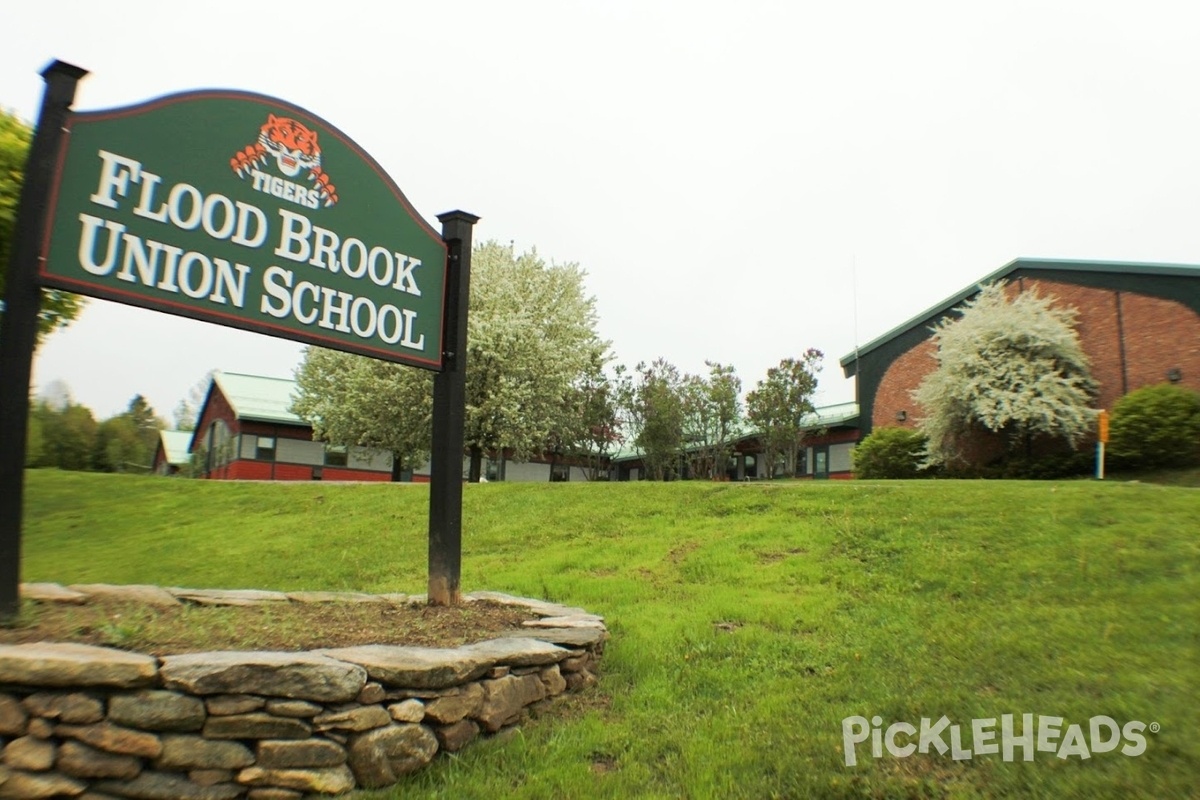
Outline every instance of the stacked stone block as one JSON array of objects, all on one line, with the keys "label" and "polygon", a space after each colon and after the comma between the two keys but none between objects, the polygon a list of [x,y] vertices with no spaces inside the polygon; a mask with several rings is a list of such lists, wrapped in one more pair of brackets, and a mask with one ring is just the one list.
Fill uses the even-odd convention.
[{"label": "stacked stone block", "polygon": [[440,751],[455,752],[475,739],[519,722],[530,710],[563,693],[591,686],[608,636],[602,620],[582,610],[482,591],[469,597],[524,606],[540,617],[521,630],[478,644],[449,649],[378,645],[299,652],[211,652],[162,657],[79,644],[45,643],[0,646],[0,800],[37,800],[49,798],[164,800],[294,800],[309,794],[341,794],[356,788],[381,788],[428,764]]}]

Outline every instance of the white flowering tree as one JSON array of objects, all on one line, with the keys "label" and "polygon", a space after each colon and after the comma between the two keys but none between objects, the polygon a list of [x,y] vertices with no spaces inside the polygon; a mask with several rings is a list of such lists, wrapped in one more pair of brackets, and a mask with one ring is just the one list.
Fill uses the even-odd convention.
[{"label": "white flowering tree", "polygon": [[[505,451],[516,460],[542,454],[554,442],[584,438],[575,429],[584,424],[571,397],[580,380],[595,362],[604,363],[609,344],[597,337],[595,301],[583,291],[584,272],[577,264],[546,264],[534,250],[517,255],[511,246],[488,241],[473,249],[467,352],[465,441],[471,456],[470,479],[479,480],[483,452]],[[408,466],[422,463],[429,453],[432,410],[432,372],[310,347],[297,373],[299,396],[292,410],[313,423],[315,436],[331,442],[392,449]]]},{"label": "white flowering tree", "polygon": [[1092,427],[1095,412],[1090,407],[1096,385],[1090,376],[1089,362],[1075,329],[1076,309],[1053,305],[1053,298],[1029,290],[1007,297],[1004,281],[981,287],[979,293],[962,307],[960,318],[943,320],[933,328],[939,366],[925,378],[911,396],[925,411],[918,424],[928,438],[927,463],[957,465],[964,461],[963,443],[983,430],[1004,436],[1009,452],[1028,446],[1037,435],[1078,443]]},{"label": "white flowering tree", "polygon": [[422,370],[333,350],[308,346],[296,376],[299,394],[292,407],[293,412],[312,423],[316,439],[336,444],[376,447],[391,451],[401,467],[410,469],[427,461],[431,446],[432,404],[432,373]]}]

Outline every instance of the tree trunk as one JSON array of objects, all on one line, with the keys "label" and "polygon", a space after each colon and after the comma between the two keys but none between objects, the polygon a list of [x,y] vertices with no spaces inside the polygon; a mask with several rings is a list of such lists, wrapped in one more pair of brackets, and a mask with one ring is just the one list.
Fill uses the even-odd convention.
[{"label": "tree trunk", "polygon": [[469,448],[470,458],[468,481],[471,483],[479,483],[481,478],[482,470],[482,449],[477,445],[473,445]]},{"label": "tree trunk", "polygon": [[793,479],[803,477],[803,475],[800,471],[801,466],[800,455],[805,452],[805,443],[802,437],[794,443],[792,450],[792,463],[791,470]]}]

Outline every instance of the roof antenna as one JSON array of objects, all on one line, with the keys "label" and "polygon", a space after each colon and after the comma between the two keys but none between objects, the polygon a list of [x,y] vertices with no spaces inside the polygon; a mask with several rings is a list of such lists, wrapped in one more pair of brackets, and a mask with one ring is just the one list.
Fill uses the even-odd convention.
[{"label": "roof antenna", "polygon": [[855,396],[855,402],[858,403],[858,388],[860,379],[859,354],[858,319],[857,296],[856,265],[856,254],[852,254],[851,276],[852,290],[852,310],[854,346],[855,378],[854,382]]}]

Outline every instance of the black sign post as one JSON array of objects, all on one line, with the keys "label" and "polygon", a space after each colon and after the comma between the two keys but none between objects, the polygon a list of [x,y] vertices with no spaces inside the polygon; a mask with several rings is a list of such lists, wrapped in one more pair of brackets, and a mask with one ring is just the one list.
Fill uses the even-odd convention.
[{"label": "black sign post", "polygon": [[433,401],[428,570],[428,602],[434,605],[456,605],[461,601],[460,585],[462,513],[462,469],[464,445],[466,348],[473,224],[480,218],[462,211],[453,211],[439,215],[447,248],[447,276],[444,317],[443,368],[434,378]]},{"label": "black sign post", "polygon": [[39,253],[45,228],[51,180],[78,81],[87,74],[87,70],[56,60],[42,72],[46,87],[20,193],[13,245],[7,272],[4,315],[0,321],[0,621],[15,619],[19,611],[20,558],[24,468],[33,354],[36,343],[40,294],[37,278]]},{"label": "black sign post", "polygon": [[[464,438],[467,319],[474,215],[458,210],[440,215],[442,235],[426,223],[375,161],[337,129],[304,110],[278,99],[227,90],[183,93],[124,108],[85,113],[71,112],[76,84],[87,71],[56,60],[43,73],[46,89],[22,187],[0,333],[0,622],[19,614],[22,502],[30,384],[41,284],[435,371],[429,530],[429,603],[449,606],[460,602],[462,463]],[[178,143],[175,138],[185,131],[190,159],[182,165],[174,157]],[[323,269],[303,272],[299,283],[292,265],[304,263]],[[215,115],[222,127],[192,124]],[[257,144],[242,146],[258,130]],[[196,186],[217,186],[205,195]]]}]

